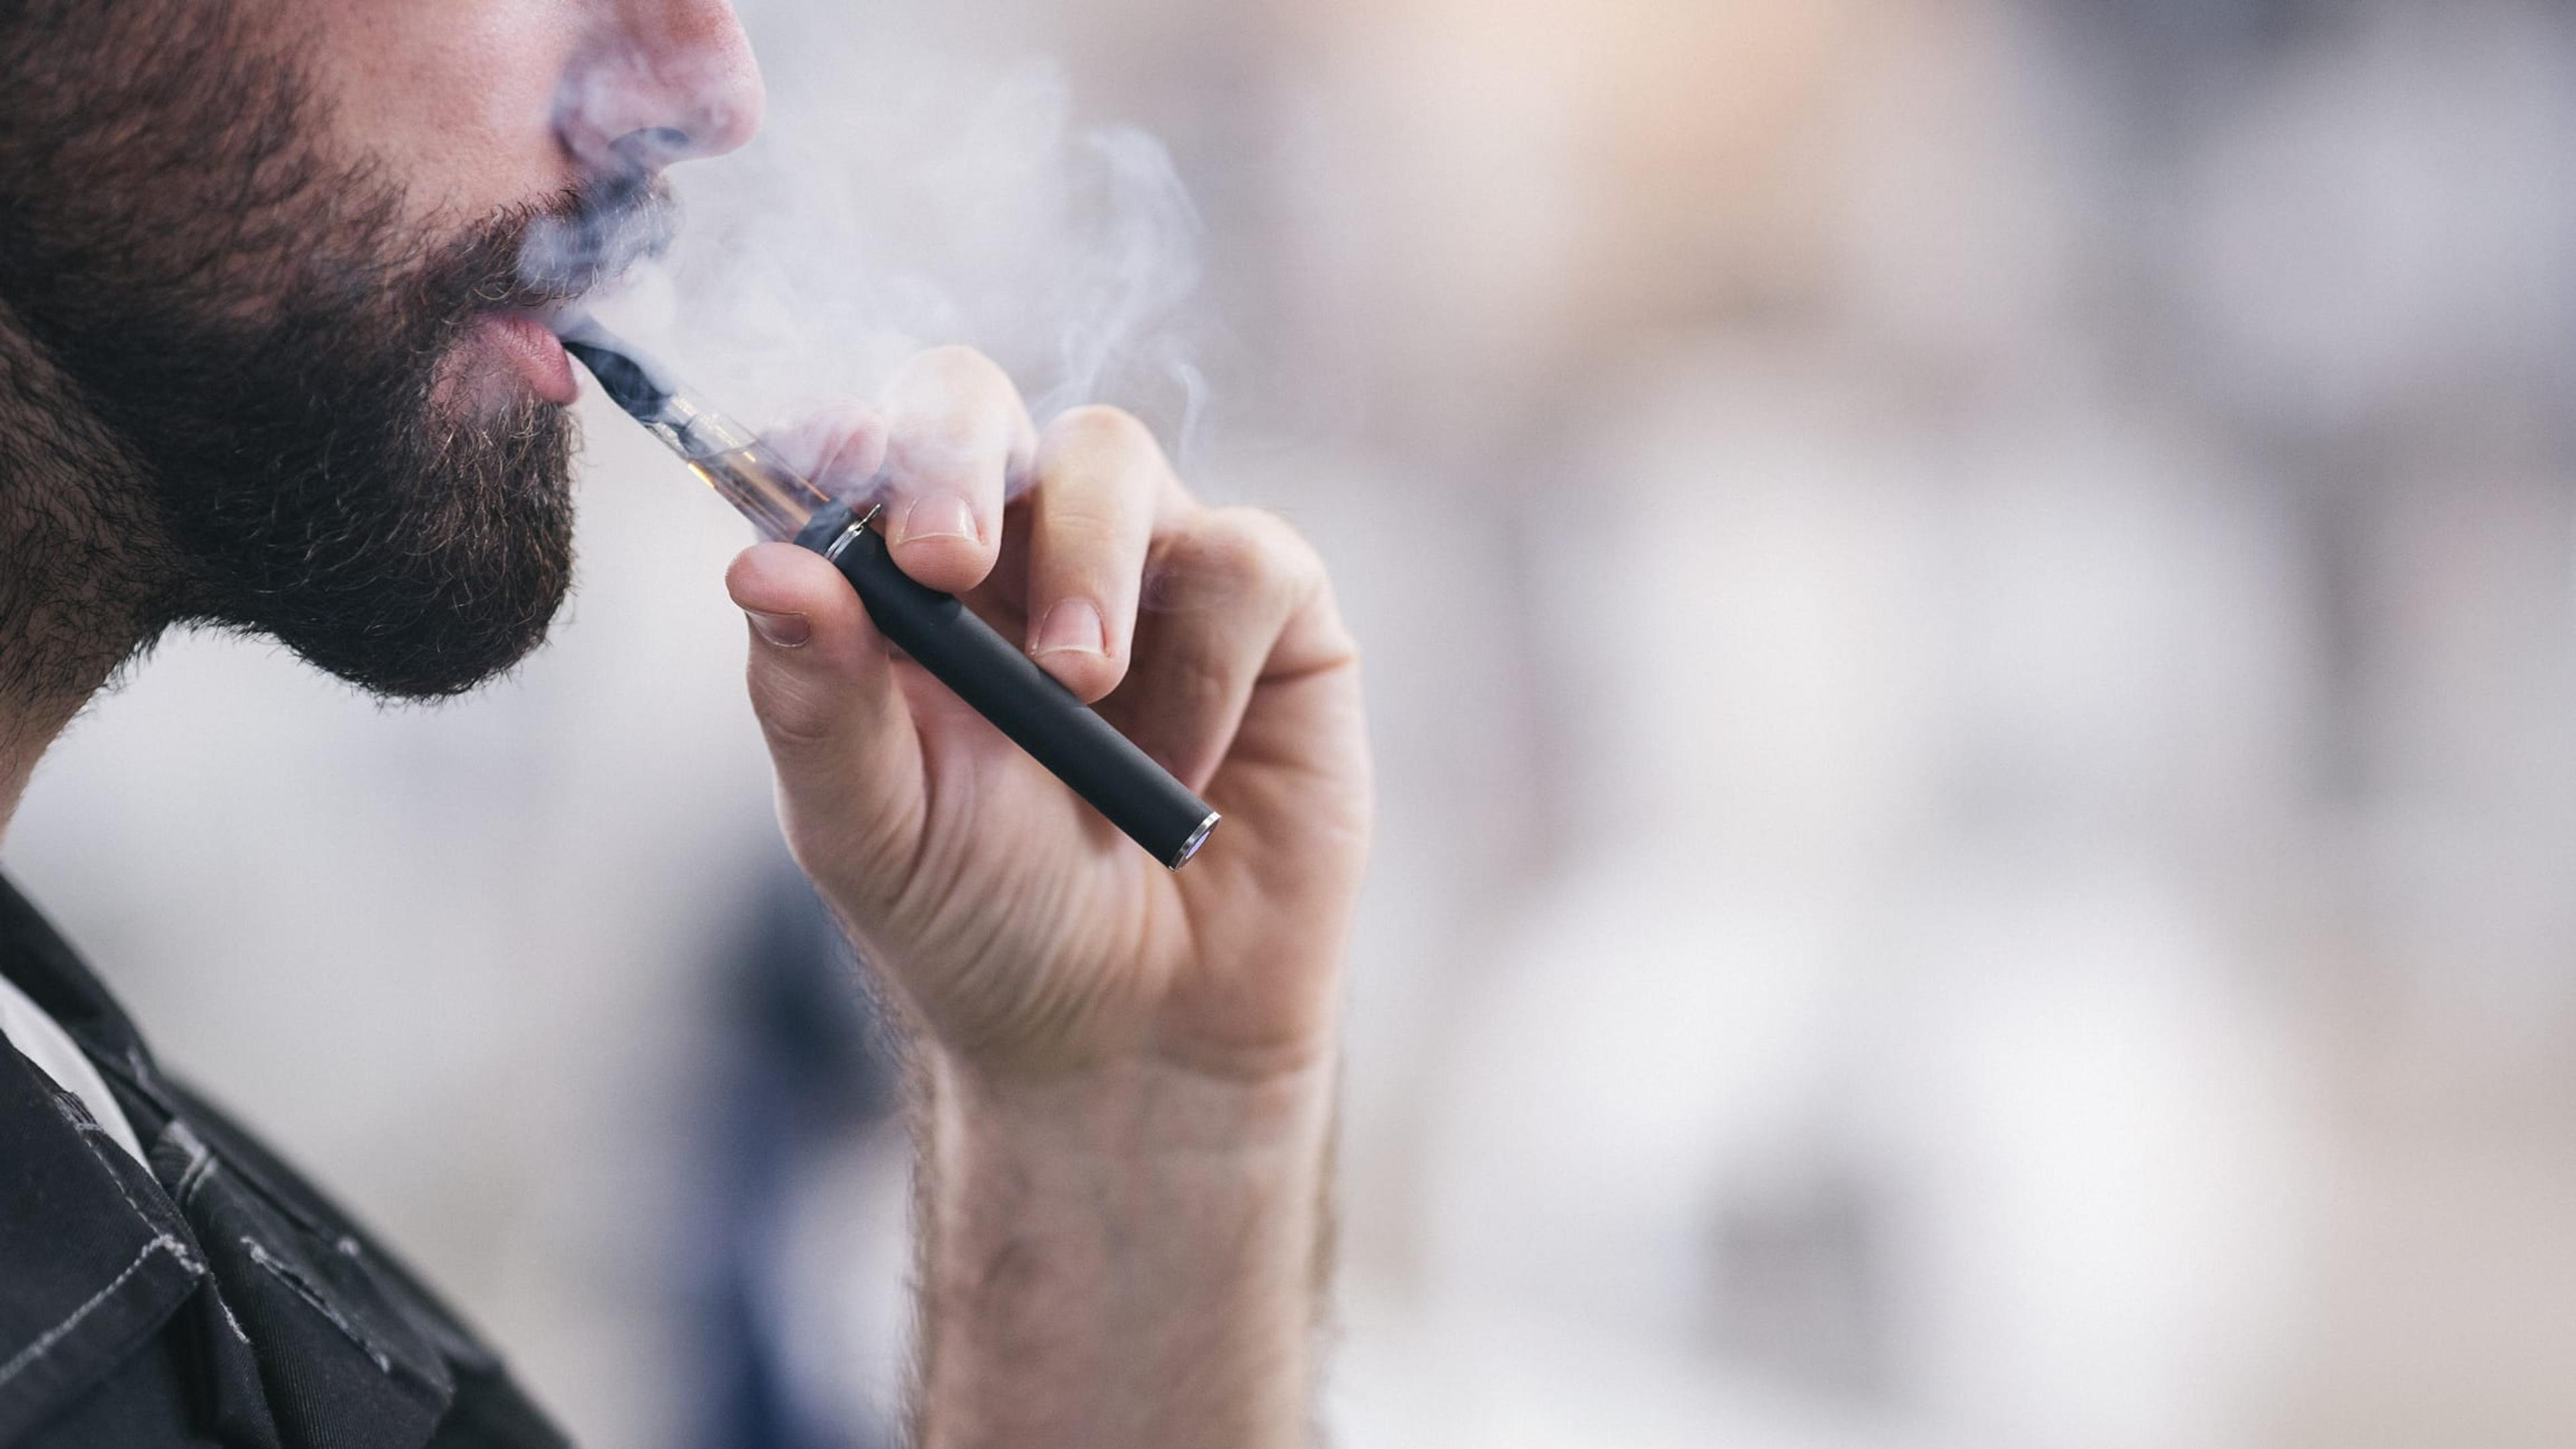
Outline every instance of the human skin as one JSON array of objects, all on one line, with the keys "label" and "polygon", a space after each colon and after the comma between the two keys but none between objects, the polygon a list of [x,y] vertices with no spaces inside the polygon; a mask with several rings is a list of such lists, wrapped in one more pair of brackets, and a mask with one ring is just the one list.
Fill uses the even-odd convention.
[{"label": "human skin", "polygon": [[[881,398],[833,413],[813,434],[826,479],[889,478],[892,556],[916,580],[961,593],[1221,810],[1227,821],[1186,872],[1165,872],[881,640],[839,574],[810,552],[765,544],[737,558],[725,583],[750,620],[749,691],[776,765],[780,816],[793,850],[885,982],[911,1047],[923,1195],[922,1376],[914,1416],[925,1445],[1288,1444],[1304,1439],[1323,1269],[1338,970],[1369,831],[1370,794],[1355,654],[1315,554],[1276,518],[1195,502],[1143,427],[1111,409],[1078,409],[1038,431],[1006,377],[975,353],[943,348],[914,360]],[[248,0],[295,36],[334,150],[401,182],[407,222],[430,232],[559,195],[611,166],[715,156],[748,138],[762,109],[757,71],[730,9],[704,0]],[[523,389],[559,401],[570,393],[560,352],[496,324],[458,344],[456,407]],[[0,704],[0,779],[12,808],[35,759],[80,701],[53,697]]]},{"label": "human skin", "polygon": [[[1356,655],[1315,554],[1276,518],[1192,501],[1139,423],[1111,409],[1077,409],[1037,435],[1006,378],[975,354],[942,350],[915,360],[876,411],[845,424],[836,472],[863,479],[892,454],[894,554],[917,579],[965,594],[1227,816],[1198,860],[1166,872],[910,663],[892,659],[839,574],[807,550],[764,544],[737,558],[727,583],[752,620],[751,693],[772,750],[788,841],[917,1025],[924,1332],[918,1438],[923,1444],[1288,1444],[1302,1441],[1322,1287],[1338,965],[1369,832],[1370,799]],[[1005,484],[1016,476],[1028,492],[1005,508]]]}]

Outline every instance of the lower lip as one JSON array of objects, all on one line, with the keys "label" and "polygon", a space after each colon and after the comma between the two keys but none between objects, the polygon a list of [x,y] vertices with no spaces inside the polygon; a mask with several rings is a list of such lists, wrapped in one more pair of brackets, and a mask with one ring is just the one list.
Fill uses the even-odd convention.
[{"label": "lower lip", "polygon": [[535,315],[524,312],[495,312],[484,316],[479,324],[496,347],[543,401],[558,405],[569,405],[579,397],[571,360],[550,328]]}]

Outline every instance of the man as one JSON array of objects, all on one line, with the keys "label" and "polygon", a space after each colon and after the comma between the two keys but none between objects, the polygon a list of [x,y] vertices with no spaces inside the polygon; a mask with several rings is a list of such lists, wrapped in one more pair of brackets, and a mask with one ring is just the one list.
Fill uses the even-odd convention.
[{"label": "man", "polygon": [[[990,363],[953,349],[917,359],[879,404],[838,418],[819,466],[831,480],[883,480],[895,559],[922,583],[961,592],[1227,815],[1217,839],[1185,873],[1167,874],[882,642],[835,570],[783,544],[744,552],[726,582],[750,621],[749,692],[770,744],[789,843],[880,976],[909,1036],[924,1209],[917,1439],[930,1445],[1270,1445],[1303,1439],[1324,1259],[1337,970],[1368,831],[1369,793],[1354,654],[1313,554],[1269,517],[1200,507],[1131,418],[1087,408],[1039,429]],[[736,147],[757,124],[762,94],[742,35],[722,0],[0,0],[0,787],[13,807],[45,746],[114,671],[174,625],[270,634],[319,666],[389,698],[447,696],[508,668],[538,643],[568,584],[571,372],[517,263],[532,231],[650,206],[660,167]],[[22,900],[0,897],[0,1445],[529,1445],[561,1442],[492,1354],[358,1228],[224,1117],[162,1074],[115,1005]]]}]

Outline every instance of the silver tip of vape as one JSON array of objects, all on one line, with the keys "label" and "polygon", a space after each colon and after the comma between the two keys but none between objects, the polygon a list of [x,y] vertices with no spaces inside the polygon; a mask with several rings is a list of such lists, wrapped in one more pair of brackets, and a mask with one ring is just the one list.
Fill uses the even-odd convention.
[{"label": "silver tip of vape", "polygon": [[1211,811],[1179,848],[1168,864],[1169,869],[1176,872],[1190,861],[1207,839],[1222,817],[1220,812]]}]

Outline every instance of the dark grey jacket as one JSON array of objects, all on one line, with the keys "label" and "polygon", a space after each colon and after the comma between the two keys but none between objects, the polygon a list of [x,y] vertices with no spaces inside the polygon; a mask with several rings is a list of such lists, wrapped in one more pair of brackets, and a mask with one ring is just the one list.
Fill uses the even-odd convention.
[{"label": "dark grey jacket", "polygon": [[498,1358],[406,1270],[309,1184],[231,1121],[159,1071],[128,1019],[72,951],[15,890],[0,880],[0,970],[59,1022],[99,1067],[148,1151],[149,1171],[103,1133],[82,1104],[0,1039],[0,1448],[213,1446],[241,1449],[533,1449],[568,1442],[512,1383]]}]

